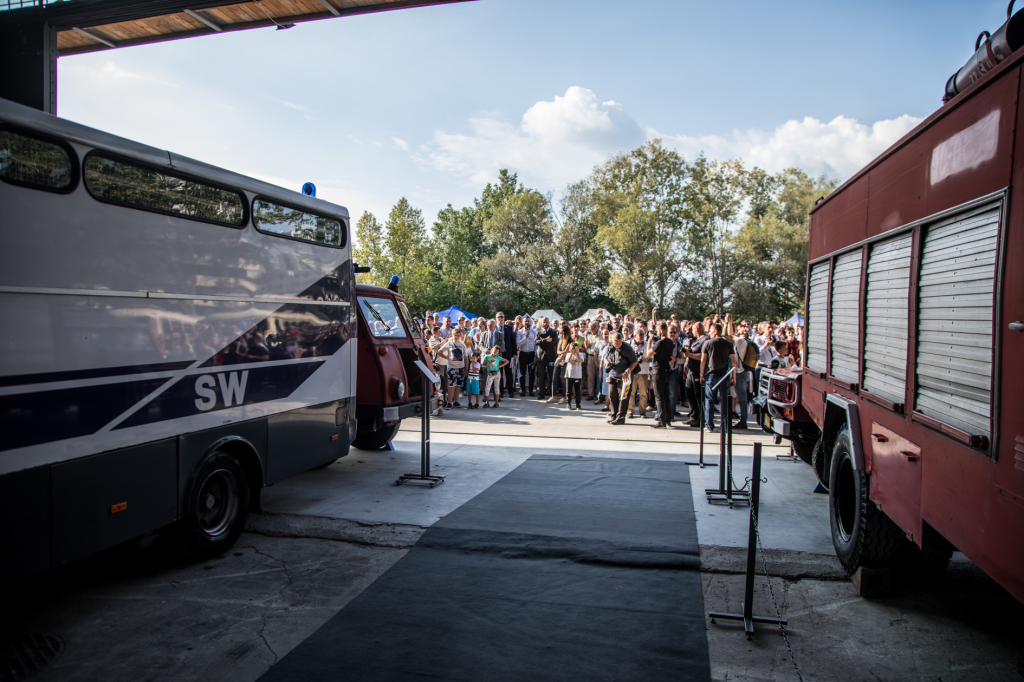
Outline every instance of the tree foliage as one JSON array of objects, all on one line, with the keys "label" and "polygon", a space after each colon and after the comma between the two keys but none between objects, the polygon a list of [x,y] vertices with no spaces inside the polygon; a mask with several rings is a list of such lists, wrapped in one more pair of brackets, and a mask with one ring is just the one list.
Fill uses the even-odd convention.
[{"label": "tree foliage", "polygon": [[686,253],[687,244],[682,238],[687,224],[683,193],[689,172],[686,163],[677,152],[666,149],[659,140],[654,140],[631,152],[615,156],[594,170],[588,181],[593,191],[593,219],[597,226],[597,238],[609,256],[610,273],[608,292],[622,307],[634,314],[642,314],[655,305],[663,309],[678,284]]},{"label": "tree foliage", "polygon": [[817,197],[831,193],[837,182],[825,177],[813,178],[797,168],[773,174],[758,168],[746,169],[740,160],[713,161],[701,156],[690,162],[655,139],[630,152],[613,156],[564,190],[558,200],[522,185],[516,174],[504,169],[468,207],[441,209],[431,231],[426,229],[421,212],[401,197],[382,226],[370,212],[357,221],[354,260],[374,269],[358,280],[383,285],[396,273],[402,280],[401,290],[414,311],[445,309],[451,304],[488,317],[501,308],[511,315],[549,307],[572,319],[594,306],[646,317],[652,307],[690,319],[725,310],[756,319],[783,318],[802,308],[808,245],[809,211]]}]

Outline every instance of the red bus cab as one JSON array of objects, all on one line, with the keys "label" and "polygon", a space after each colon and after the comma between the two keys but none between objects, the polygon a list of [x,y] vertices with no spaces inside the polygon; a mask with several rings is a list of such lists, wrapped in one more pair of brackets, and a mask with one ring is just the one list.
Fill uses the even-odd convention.
[{"label": "red bus cab", "polygon": [[[358,330],[357,408],[358,431],[353,446],[367,450],[380,449],[395,437],[403,419],[422,415],[422,374],[414,363],[418,359],[433,371],[433,366],[419,324],[413,318],[403,297],[391,289],[365,284],[357,284]],[[437,407],[437,399],[432,397],[431,410]]]}]

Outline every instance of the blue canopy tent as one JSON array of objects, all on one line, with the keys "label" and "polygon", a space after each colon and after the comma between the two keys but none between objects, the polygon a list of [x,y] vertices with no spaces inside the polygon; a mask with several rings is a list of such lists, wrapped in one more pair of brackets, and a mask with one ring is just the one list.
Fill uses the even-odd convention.
[{"label": "blue canopy tent", "polygon": [[801,313],[797,312],[785,323],[788,325],[803,326],[805,321]]},{"label": "blue canopy tent", "polygon": [[451,318],[453,325],[457,324],[460,317],[464,317],[471,320],[477,318],[478,316],[472,313],[463,310],[454,305],[449,308],[441,311],[436,311],[442,320],[446,317]]}]

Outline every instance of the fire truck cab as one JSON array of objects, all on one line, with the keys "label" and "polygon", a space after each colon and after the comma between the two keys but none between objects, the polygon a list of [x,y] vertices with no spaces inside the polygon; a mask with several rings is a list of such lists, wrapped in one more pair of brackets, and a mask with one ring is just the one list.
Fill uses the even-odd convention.
[{"label": "fire truck cab", "polygon": [[1024,602],[1024,405],[1020,388],[1024,375],[1024,144],[1024,49],[1024,12],[1019,12],[978,45],[978,54],[949,81],[945,105],[812,209],[806,297],[805,363],[802,371],[763,371],[760,382],[764,429],[793,441],[812,462],[818,478],[829,490],[830,523],[835,551],[848,572],[863,566],[944,567],[953,549],[961,551],[1012,594]]},{"label": "fire truck cab", "polygon": [[[398,432],[402,419],[422,414],[422,374],[414,363],[418,359],[433,371],[433,366],[418,323],[412,316],[403,297],[393,289],[357,283],[358,331],[356,414],[358,429],[353,445],[358,448],[368,450],[380,449],[393,439]],[[431,398],[431,411],[437,407],[437,398]]]}]

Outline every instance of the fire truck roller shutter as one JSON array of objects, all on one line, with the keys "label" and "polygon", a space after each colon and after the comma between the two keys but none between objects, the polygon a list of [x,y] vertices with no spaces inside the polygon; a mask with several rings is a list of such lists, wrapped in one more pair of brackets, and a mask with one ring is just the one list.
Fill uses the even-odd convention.
[{"label": "fire truck roller shutter", "polygon": [[859,331],[860,288],[862,257],[862,250],[858,250],[837,257],[833,275],[831,313],[831,342],[829,347],[831,354],[831,375],[837,379],[850,383],[859,383],[860,336]]},{"label": "fire truck roller shutter", "polygon": [[807,326],[806,357],[805,363],[807,367],[823,372],[826,368],[826,347],[828,322],[827,315],[828,282],[829,274],[829,264],[827,260],[813,266],[811,270],[806,322]]},{"label": "fire truck roller shutter", "polygon": [[967,211],[927,227],[923,242],[919,280],[918,341],[915,407],[921,413],[974,435],[990,436],[990,417],[993,343],[993,302],[1001,202],[997,201]]},{"label": "fire truck roller shutter", "polygon": [[912,244],[912,233],[908,233],[876,244],[871,249],[868,263],[867,278],[865,338],[870,341],[864,344],[864,390],[900,404],[905,403],[908,317]]}]

